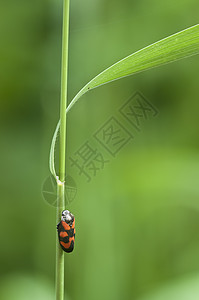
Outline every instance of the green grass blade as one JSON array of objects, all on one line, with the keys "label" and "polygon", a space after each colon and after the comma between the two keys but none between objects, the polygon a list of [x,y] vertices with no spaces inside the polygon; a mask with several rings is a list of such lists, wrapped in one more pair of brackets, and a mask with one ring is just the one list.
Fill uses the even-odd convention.
[{"label": "green grass blade", "polygon": [[70,103],[67,108],[67,113],[81,96],[88,91],[99,86],[124,77],[152,68],[187,57],[199,53],[199,24],[198,24],[161,40],[142,49],[136,52],[121,60],[105,70],[94,78],[87,84],[83,87]]},{"label": "green grass blade", "polygon": [[56,181],[58,179],[57,176],[55,168],[55,147],[56,141],[60,126],[60,120],[57,125],[52,139],[50,151],[49,160],[49,166],[51,174],[55,177]]},{"label": "green grass blade", "polygon": [[[102,85],[127,76],[168,63],[190,56],[197,54],[199,54],[199,24],[196,25],[163,39],[140,50],[130,55],[111,66],[99,74],[83,87],[73,99],[68,106],[66,112],[67,113],[79,99],[81,96],[90,90]],[[54,150],[56,139],[57,134],[59,129],[59,125],[58,125],[52,141],[50,153],[50,169],[52,174],[56,177],[55,169],[54,164]]]}]

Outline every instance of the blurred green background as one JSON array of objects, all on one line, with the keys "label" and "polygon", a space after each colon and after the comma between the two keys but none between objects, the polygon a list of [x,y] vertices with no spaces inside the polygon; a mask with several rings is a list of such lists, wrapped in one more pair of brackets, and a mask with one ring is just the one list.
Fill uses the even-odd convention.
[{"label": "blurred green background", "polygon": [[[74,180],[77,187],[76,198],[66,207],[75,214],[77,234],[74,253],[65,256],[65,279],[66,299],[82,300],[101,299],[168,300],[194,300],[199,298],[199,183],[199,147],[198,56],[190,58],[117,81],[88,93],[70,112],[67,119],[67,172]],[[2,1],[0,12],[1,59],[0,78],[0,107],[1,179],[0,186],[1,194],[0,227],[1,235],[0,300],[17,299],[54,299],[55,243],[56,237],[55,209],[42,198],[42,185],[49,175],[48,158],[52,135],[59,117],[60,64],[62,9],[62,1],[38,1]],[[69,101],[83,85],[109,65],[151,43],[197,23],[199,5],[197,0],[171,1],[146,0],[136,1],[103,0],[83,1],[71,1],[69,64]],[[93,138],[94,134],[112,115],[134,134],[134,138],[113,157],[104,150]],[[139,134],[117,111],[135,91],[140,91],[159,111],[158,116],[145,121]],[[70,158],[87,140],[110,160],[89,182],[71,165]]]}]

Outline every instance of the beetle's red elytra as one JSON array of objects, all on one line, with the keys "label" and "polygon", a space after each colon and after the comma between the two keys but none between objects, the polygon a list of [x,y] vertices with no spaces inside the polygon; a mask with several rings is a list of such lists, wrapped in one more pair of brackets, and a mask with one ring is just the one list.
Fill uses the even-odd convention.
[{"label": "beetle's red elytra", "polygon": [[64,251],[68,253],[72,252],[74,248],[75,238],[75,220],[74,215],[67,210],[63,210],[65,211],[62,211],[62,216],[61,220],[58,224],[57,226],[59,242],[61,247],[63,250]]}]

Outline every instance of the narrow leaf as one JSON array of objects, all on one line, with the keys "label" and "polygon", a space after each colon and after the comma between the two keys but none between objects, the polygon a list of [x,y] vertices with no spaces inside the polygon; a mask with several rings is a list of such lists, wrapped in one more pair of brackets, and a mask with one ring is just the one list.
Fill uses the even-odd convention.
[{"label": "narrow leaf", "polygon": [[60,126],[60,120],[57,125],[52,139],[50,151],[49,160],[49,166],[51,174],[54,176],[57,181],[58,179],[58,177],[56,173],[55,166],[55,147],[56,141]]},{"label": "narrow leaf", "polygon": [[79,92],[70,103],[67,108],[67,113],[79,98],[85,93],[90,90],[99,86],[121,78],[152,68],[190,56],[194,55],[199,53],[199,24],[198,24],[161,40],[142,49],[132,54],[121,60],[105,70],[94,78],[82,88]]},{"label": "narrow leaf", "polygon": [[[142,49],[130,55],[116,63],[99,74],[83,87],[73,99],[68,106],[66,112],[67,113],[78,100],[81,96],[90,90],[107,83],[136,73],[168,63],[190,56],[194,55],[199,53],[199,24],[177,33],[161,40]],[[51,173],[56,177],[54,162],[54,150],[55,146],[56,138],[59,128],[59,124],[58,124],[52,140],[51,148],[50,153],[50,161],[49,161]]]}]

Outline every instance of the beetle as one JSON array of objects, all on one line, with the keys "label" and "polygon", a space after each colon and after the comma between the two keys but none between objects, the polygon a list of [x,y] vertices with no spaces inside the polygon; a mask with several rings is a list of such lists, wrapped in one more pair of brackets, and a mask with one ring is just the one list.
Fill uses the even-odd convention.
[{"label": "beetle", "polygon": [[75,236],[75,220],[74,216],[71,212],[67,210],[63,210],[61,220],[57,225],[58,236],[60,245],[63,250],[64,251],[68,253],[72,252],[74,248]]}]

